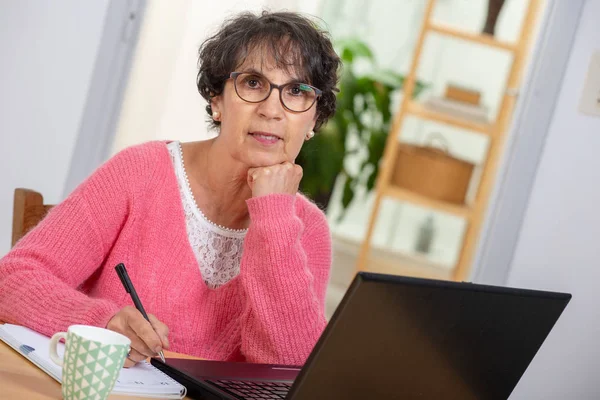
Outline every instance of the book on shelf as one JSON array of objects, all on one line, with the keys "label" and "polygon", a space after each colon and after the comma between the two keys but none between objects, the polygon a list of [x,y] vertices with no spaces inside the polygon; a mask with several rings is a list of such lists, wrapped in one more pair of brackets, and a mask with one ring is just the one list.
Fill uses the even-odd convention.
[{"label": "book on shelf", "polygon": [[431,97],[423,102],[423,106],[427,109],[434,111],[469,120],[478,123],[489,123],[488,111],[487,107],[480,105],[476,105],[439,97]]}]

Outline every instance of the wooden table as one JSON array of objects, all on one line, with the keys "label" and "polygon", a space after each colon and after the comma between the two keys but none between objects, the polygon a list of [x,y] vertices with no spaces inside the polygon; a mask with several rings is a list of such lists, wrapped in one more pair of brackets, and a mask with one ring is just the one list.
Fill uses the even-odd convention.
[{"label": "wooden table", "polygon": [[[33,400],[62,399],[61,385],[51,377],[6,344],[0,340],[0,399],[20,399]],[[122,396],[110,395],[109,400],[121,400],[148,399],[143,397]],[[190,358],[197,358],[165,351],[165,357]]]}]

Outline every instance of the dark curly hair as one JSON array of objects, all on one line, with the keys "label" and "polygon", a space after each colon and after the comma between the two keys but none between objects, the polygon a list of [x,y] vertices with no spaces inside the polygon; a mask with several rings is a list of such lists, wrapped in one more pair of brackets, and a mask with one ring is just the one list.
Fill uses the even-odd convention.
[{"label": "dark curly hair", "polygon": [[[203,42],[199,50],[198,66],[199,70],[196,81],[199,93],[209,102],[205,110],[212,116],[211,98],[221,94],[229,74],[244,62],[246,58],[255,51],[262,51],[261,59],[265,60],[267,55],[271,56],[278,68],[284,69],[288,73],[292,70],[307,83],[321,89],[323,93],[317,103],[317,120],[315,126],[315,132],[335,113],[338,72],[342,62],[334,50],[327,33],[319,28],[310,20],[296,13],[288,12],[273,12],[263,11],[259,16],[248,12],[242,13],[226,21],[217,33]],[[213,127],[218,127],[221,123],[210,118]]]}]

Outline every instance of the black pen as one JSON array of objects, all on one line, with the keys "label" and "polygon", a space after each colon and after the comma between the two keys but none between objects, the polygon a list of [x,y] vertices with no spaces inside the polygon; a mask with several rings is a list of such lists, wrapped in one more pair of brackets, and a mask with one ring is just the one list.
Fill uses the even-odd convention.
[{"label": "black pen", "polygon": [[[129,277],[125,267],[123,263],[119,263],[115,268],[120,279],[125,289],[130,295],[134,303],[136,308],[143,316],[149,323],[150,321],[141,302],[133,285]],[[166,362],[162,349],[159,353],[162,362]]]}]

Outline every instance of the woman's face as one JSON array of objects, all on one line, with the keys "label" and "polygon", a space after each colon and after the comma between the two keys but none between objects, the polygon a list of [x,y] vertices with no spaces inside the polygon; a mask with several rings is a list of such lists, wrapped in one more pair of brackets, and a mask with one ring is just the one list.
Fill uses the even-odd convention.
[{"label": "woman's face", "polygon": [[[258,103],[250,103],[241,99],[236,92],[233,79],[227,79],[222,94],[213,98],[211,103],[213,112],[220,112],[220,140],[225,140],[233,158],[251,167],[262,167],[278,164],[287,161],[293,163],[299,152],[309,132],[314,128],[316,120],[316,102],[308,111],[297,113],[287,110],[281,103],[278,90],[274,88],[267,99]],[[237,67],[235,72],[248,72],[260,74],[274,84],[281,85],[294,81],[299,81],[299,77],[272,66],[276,64],[271,60],[263,60],[260,55],[250,55],[241,66]],[[257,85],[252,80],[249,85]],[[238,77],[238,88],[241,83]]]}]

